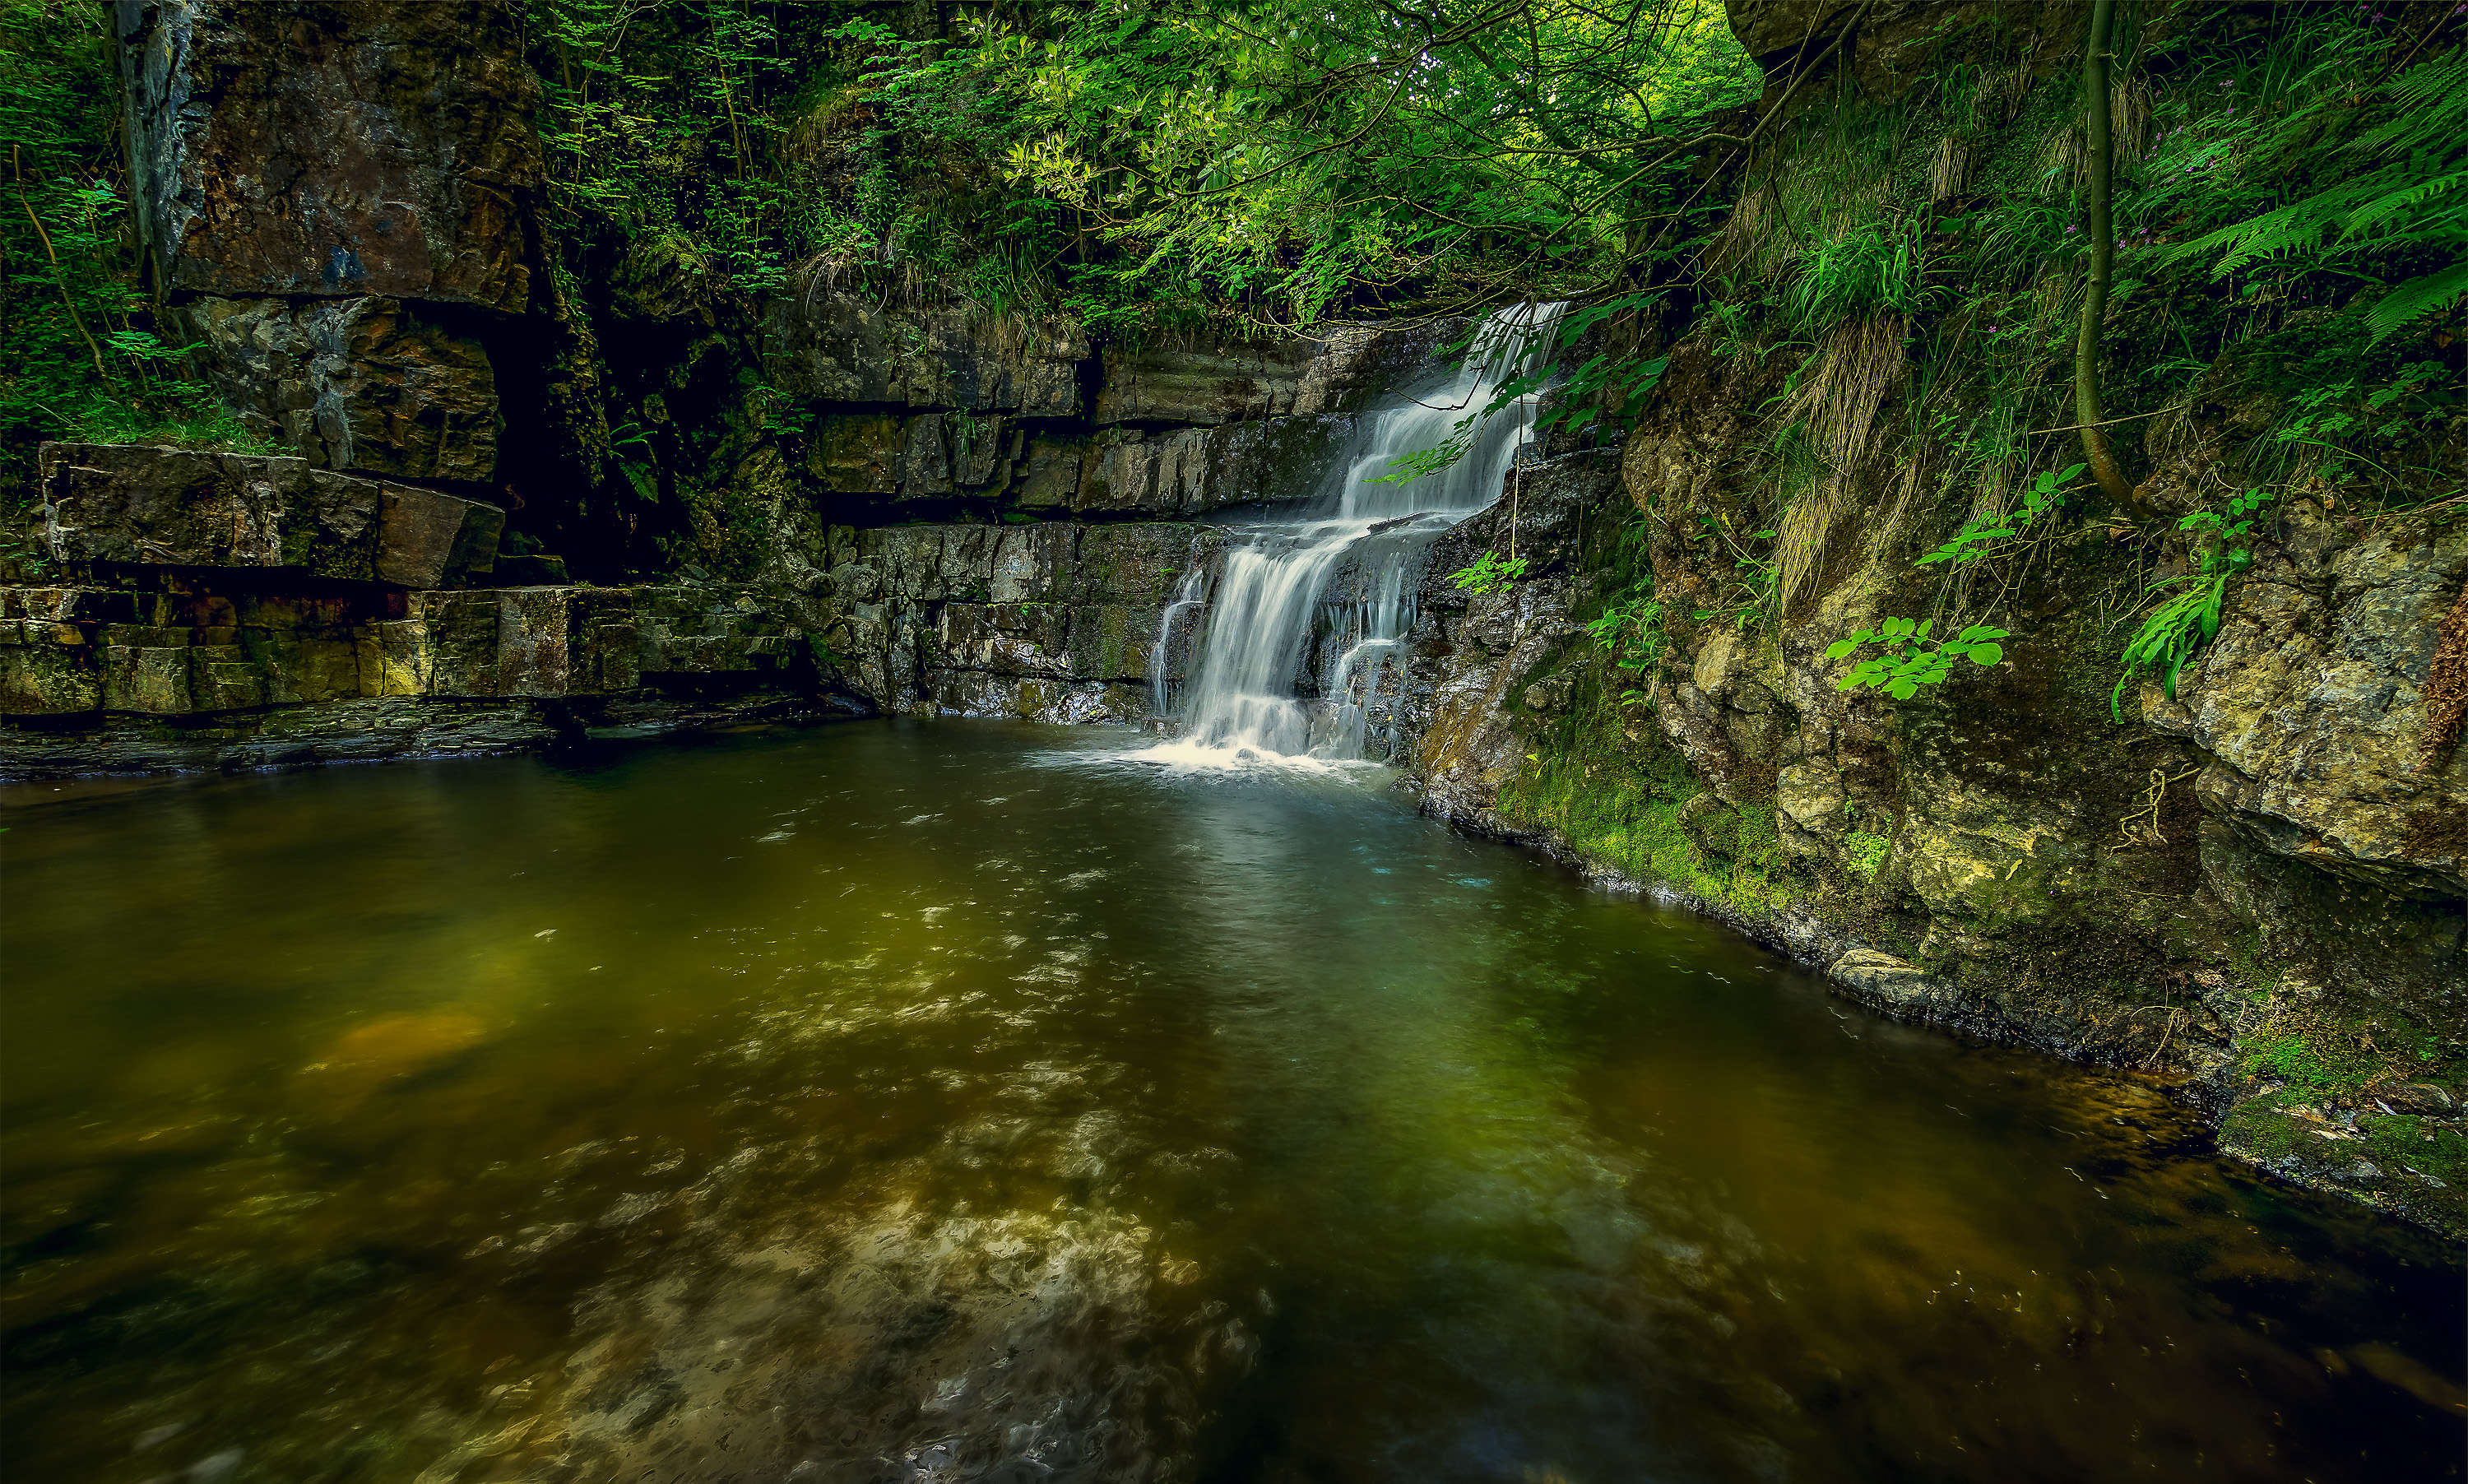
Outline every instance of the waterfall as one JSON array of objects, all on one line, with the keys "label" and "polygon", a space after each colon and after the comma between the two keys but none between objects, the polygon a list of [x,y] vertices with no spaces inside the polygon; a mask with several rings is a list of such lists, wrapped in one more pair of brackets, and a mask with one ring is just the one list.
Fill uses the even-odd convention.
[{"label": "waterfall", "polygon": [[1519,305],[1494,314],[1479,327],[1461,364],[1427,375],[1365,417],[1317,495],[1297,515],[1228,530],[1214,592],[1202,605],[1196,583],[1178,591],[1160,628],[1157,654],[1163,657],[1171,625],[1197,605],[1200,608],[1192,677],[1184,692],[1177,738],[1152,750],[1160,760],[1206,763],[1244,759],[1360,760],[1374,701],[1391,689],[1400,668],[1393,662],[1416,617],[1413,588],[1422,554],[1445,530],[1494,503],[1532,422],[1534,397],[1518,398],[1473,427],[1466,452],[1451,467],[1410,481],[1383,482],[1398,458],[1444,444],[1462,420],[1486,408],[1504,382],[1546,358],[1549,333],[1563,307]]}]

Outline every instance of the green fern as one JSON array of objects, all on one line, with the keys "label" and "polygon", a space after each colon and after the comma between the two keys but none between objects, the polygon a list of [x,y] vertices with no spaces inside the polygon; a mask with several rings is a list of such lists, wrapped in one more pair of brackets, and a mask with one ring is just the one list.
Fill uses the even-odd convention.
[{"label": "green fern", "polygon": [[2363,318],[2369,333],[2369,344],[2377,344],[2415,321],[2456,304],[2468,294],[2468,258],[2443,269],[2395,285],[2365,309]]},{"label": "green fern", "polygon": [[2112,696],[2112,719],[2122,722],[2122,701],[2127,687],[2145,670],[2159,669],[2166,696],[2173,701],[2180,674],[2194,652],[2217,634],[2229,572],[2225,569],[2213,574],[2179,580],[2196,584],[2174,597],[2149,617],[2131,638],[2122,655],[2123,671]]},{"label": "green fern", "polygon": [[2292,273],[2326,269],[2383,283],[2391,269],[2441,265],[2359,298],[2351,310],[2361,317],[2371,345],[2457,302],[2468,288],[2468,53],[2452,53],[2417,63],[2380,91],[2391,117],[2368,130],[2347,134],[2358,106],[2372,104],[2349,89],[2324,86],[2317,103],[2290,110],[2270,124],[2238,125],[2229,139],[2206,141],[2172,168],[2188,192],[2220,185],[2213,172],[2234,161],[2247,175],[2274,169],[2298,192],[2310,182],[2327,184],[2156,253],[2154,264],[2207,260],[2214,279],[2276,263]]}]

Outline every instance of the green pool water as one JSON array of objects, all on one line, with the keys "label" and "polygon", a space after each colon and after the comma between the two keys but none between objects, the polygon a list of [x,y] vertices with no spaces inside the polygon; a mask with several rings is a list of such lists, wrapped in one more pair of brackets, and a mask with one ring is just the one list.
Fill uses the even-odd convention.
[{"label": "green pool water", "polygon": [[119,1481],[1434,1480],[2428,1480],[2460,1476],[2464,1300],[2457,1253],[2401,1228],[2257,1183],[2213,1156],[2195,1119],[2139,1082],[1879,1021],[1732,932],[1418,816],[1382,770],[1199,772],[1158,766],[1121,730],[884,721],[529,759],[14,789],[0,850],[0,1191],[5,1191],[5,1451],[17,1480]]}]

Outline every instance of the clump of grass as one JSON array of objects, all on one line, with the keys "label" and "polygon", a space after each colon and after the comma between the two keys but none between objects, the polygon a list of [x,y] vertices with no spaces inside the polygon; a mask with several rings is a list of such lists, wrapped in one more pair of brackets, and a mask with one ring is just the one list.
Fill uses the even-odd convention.
[{"label": "clump of grass", "polygon": [[1896,223],[1869,222],[1821,240],[1813,248],[1786,301],[1802,328],[1817,329],[1841,320],[1881,315],[1907,316],[1922,308],[1923,286],[1920,258],[1908,232]]}]

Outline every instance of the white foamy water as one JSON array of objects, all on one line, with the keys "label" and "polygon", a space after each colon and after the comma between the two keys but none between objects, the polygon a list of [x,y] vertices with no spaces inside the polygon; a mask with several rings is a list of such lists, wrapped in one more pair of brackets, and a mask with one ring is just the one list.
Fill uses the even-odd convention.
[{"label": "white foamy water", "polygon": [[1533,422],[1535,396],[1520,397],[1479,422],[1462,459],[1418,480],[1384,482],[1399,458],[1444,444],[1462,419],[1486,407],[1504,383],[1545,359],[1562,305],[1517,305],[1495,314],[1480,328],[1462,364],[1422,378],[1385,406],[1369,413],[1315,499],[1294,517],[1234,529],[1205,602],[1192,584],[1177,594],[1157,641],[1161,655],[1176,625],[1200,606],[1195,674],[1182,698],[1177,737],[1141,754],[1150,761],[1186,766],[1337,765],[1364,761],[1366,726],[1376,699],[1394,691],[1399,651],[1416,617],[1413,588],[1424,551],[1445,531],[1494,503]]}]

